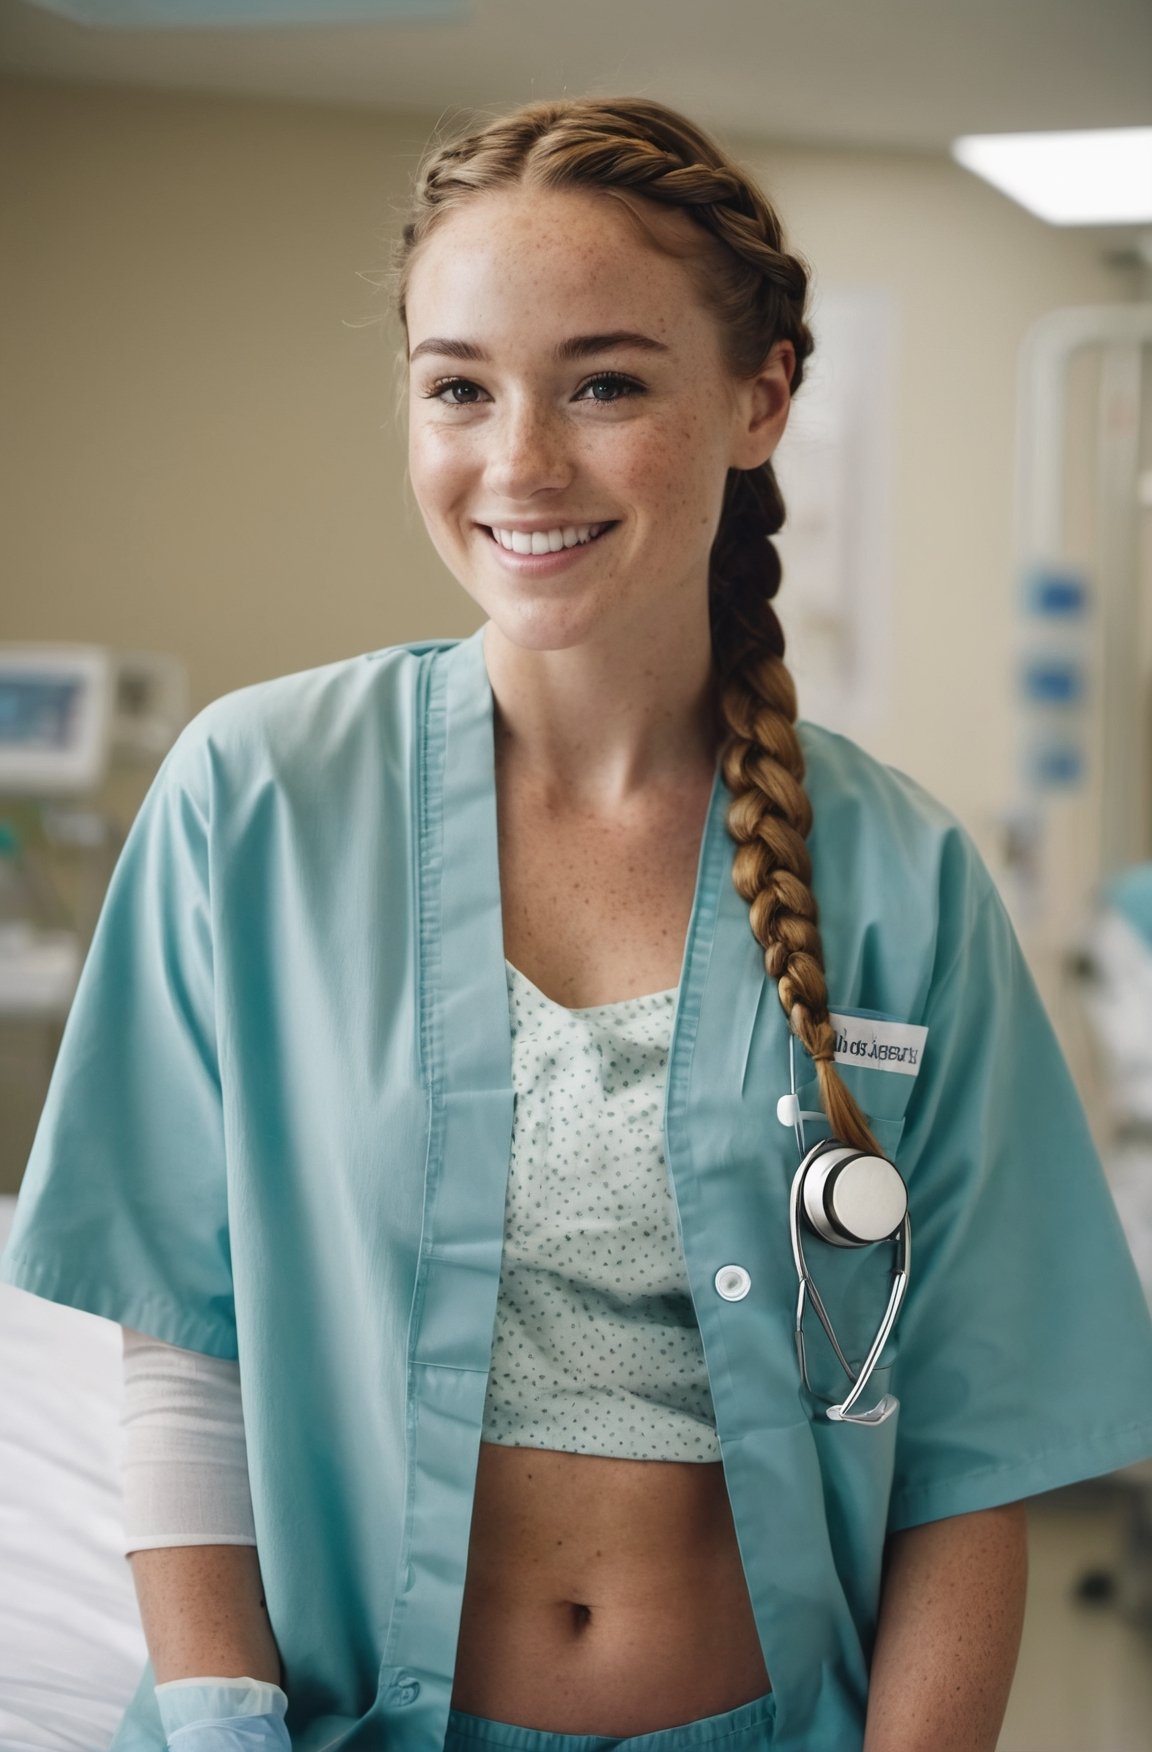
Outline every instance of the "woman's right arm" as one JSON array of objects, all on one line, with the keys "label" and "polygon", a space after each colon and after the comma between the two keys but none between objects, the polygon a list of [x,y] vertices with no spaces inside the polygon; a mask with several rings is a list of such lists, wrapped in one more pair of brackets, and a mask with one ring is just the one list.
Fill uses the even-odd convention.
[{"label": "woman's right arm", "polygon": [[183,1678],[244,1676],[281,1684],[281,1661],[265,1603],[256,1546],[226,1544],[163,1547],[133,1551],[129,1556],[144,1632],[157,1683]]}]

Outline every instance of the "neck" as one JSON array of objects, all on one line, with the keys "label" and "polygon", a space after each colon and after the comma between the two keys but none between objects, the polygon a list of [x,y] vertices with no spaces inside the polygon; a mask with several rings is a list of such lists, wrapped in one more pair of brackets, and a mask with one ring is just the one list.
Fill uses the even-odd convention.
[{"label": "neck", "polygon": [[606,812],[713,775],[721,739],[717,684],[708,640],[678,639],[665,661],[660,651],[646,648],[639,663],[628,652],[603,661],[601,649],[579,644],[561,649],[529,650],[510,642],[490,620],[484,631],[484,654],[493,696],[494,741],[499,772],[513,771],[547,803]]}]

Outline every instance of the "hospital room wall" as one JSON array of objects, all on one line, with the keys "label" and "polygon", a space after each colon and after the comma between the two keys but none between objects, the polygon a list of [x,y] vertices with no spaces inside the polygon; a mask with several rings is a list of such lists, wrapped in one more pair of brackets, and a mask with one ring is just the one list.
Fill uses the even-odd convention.
[{"label": "hospital room wall", "polygon": [[[10,83],[0,87],[0,256],[6,281],[0,339],[0,467],[5,486],[0,638],[88,641],[177,652],[189,663],[194,707],[247,682],[406,639],[471,632],[481,617],[431,549],[403,479],[403,436],[393,417],[393,356],[400,338],[382,299],[356,272],[382,268],[418,153],[438,120],[161,93]],[[1010,789],[1013,423],[1017,348],[1031,321],[1051,307],[1131,298],[1131,282],[1103,265],[1088,241],[1043,225],[942,158],[781,148],[766,140],[732,142],[778,199],[793,237],[826,285],[886,288],[898,307],[890,688],[880,715],[860,738],[944,797],[994,856],[996,816]],[[1115,1509],[1080,1503],[1037,1518],[1037,1573],[1005,1752],[1104,1745],[1088,1725],[1109,1723],[1107,1745],[1134,1745],[1125,1725],[1152,1704],[1149,1650],[1107,1614],[1087,1619],[1067,1604],[1077,1574],[1113,1560]],[[8,1083],[8,1123],[0,1124],[0,1188],[18,1185],[29,1113],[14,1116]],[[127,774],[109,795],[127,820],[142,792],[144,775]]]}]

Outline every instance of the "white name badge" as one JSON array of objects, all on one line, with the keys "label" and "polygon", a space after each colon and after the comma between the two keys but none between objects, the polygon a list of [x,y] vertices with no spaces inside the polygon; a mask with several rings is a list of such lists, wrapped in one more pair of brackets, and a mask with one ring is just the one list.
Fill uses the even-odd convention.
[{"label": "white name badge", "polygon": [[920,1068],[928,1030],[923,1026],[864,1017],[849,1016],[830,1010],[829,1015],[836,1032],[835,1061],[840,1064],[865,1066],[915,1077]]}]

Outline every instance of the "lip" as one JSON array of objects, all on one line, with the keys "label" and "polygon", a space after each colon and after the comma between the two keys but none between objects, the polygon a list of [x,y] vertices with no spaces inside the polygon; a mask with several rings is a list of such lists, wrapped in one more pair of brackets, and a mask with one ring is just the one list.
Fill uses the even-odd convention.
[{"label": "lip", "polygon": [[[479,525],[496,556],[505,567],[516,574],[532,577],[547,576],[564,570],[574,564],[609,537],[618,524],[612,520],[606,520],[606,525],[600,535],[587,542],[543,554],[519,554],[504,548],[494,535],[490,526]],[[549,528],[558,527],[554,523]]]}]

